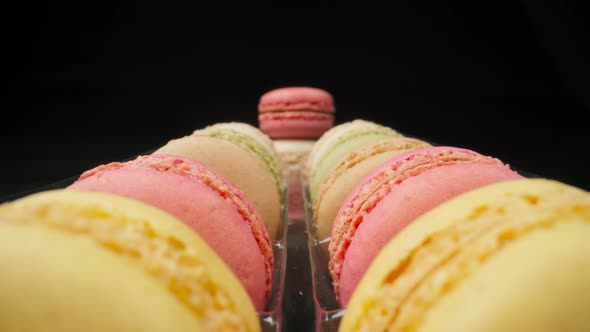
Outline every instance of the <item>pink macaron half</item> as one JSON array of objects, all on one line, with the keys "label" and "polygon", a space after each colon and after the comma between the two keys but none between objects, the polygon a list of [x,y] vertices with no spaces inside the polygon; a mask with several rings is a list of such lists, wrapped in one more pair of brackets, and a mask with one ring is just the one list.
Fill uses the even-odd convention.
[{"label": "pink macaron half", "polygon": [[268,92],[261,96],[258,107],[259,117],[258,117],[260,129],[271,137],[277,139],[314,139],[319,138],[322,134],[333,126],[334,122],[334,118],[333,114],[335,110],[333,96],[325,90],[309,87],[288,87],[273,90]]},{"label": "pink macaron half", "polygon": [[230,181],[203,164],[176,156],[155,154],[147,156],[141,156],[131,161],[122,163],[116,162],[97,167],[82,174],[79,179],[67,188],[73,190],[95,191],[116,194],[148,203],[173,215],[183,221],[206,241],[224,261],[241,281],[251,298],[257,310],[262,310],[266,298],[270,291],[274,261],[272,249],[268,234],[262,221],[252,204]]},{"label": "pink macaron half", "polygon": [[336,294],[341,304],[346,306],[354,290],[374,258],[385,244],[413,220],[433,208],[457,195],[491,183],[515,179],[523,177],[497,159],[479,154],[470,150],[451,147],[435,147],[413,150],[391,159],[367,176],[361,182],[347,197],[340,209],[334,222],[329,246],[330,260],[329,265]]}]

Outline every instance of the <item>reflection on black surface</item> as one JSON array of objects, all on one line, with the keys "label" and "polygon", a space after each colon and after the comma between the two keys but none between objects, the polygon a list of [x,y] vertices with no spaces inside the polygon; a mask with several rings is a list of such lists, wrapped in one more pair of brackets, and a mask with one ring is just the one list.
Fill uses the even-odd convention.
[{"label": "reflection on black surface", "polygon": [[284,330],[293,331],[314,331],[314,304],[312,292],[311,269],[308,252],[307,235],[305,228],[305,221],[299,220],[292,222],[289,226],[287,241],[288,252],[284,299]]}]

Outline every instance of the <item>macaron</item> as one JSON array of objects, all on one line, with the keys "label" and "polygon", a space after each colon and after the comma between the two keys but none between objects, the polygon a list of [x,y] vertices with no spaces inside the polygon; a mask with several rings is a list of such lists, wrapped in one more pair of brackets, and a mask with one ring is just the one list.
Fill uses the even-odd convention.
[{"label": "macaron", "polygon": [[[252,139],[255,141],[256,145],[261,145],[266,151],[262,154],[270,154],[272,158],[276,159],[278,155],[273,141],[269,136],[256,127],[244,122],[219,122],[200,129],[194,130],[193,134],[198,135],[205,134],[209,134],[212,136],[229,136],[229,139],[236,138],[236,140],[245,145],[247,143]],[[236,132],[240,135],[247,136],[247,138],[237,139],[232,133]],[[251,147],[252,151],[257,147]]]},{"label": "macaron", "polygon": [[503,182],[482,187],[454,198],[423,215],[402,231],[386,245],[376,258],[352,296],[340,326],[340,331],[415,331],[430,332],[439,331],[506,332],[529,331],[589,331],[590,277],[590,194],[581,190],[558,182],[542,179],[529,179]]},{"label": "macaron", "polygon": [[119,196],[97,193],[57,190],[32,195],[0,206],[0,316],[0,331],[85,331],[89,332],[110,331],[261,331],[254,307],[241,283],[207,244],[179,220],[161,210],[140,202]]},{"label": "macaron", "polygon": [[337,297],[342,305],[346,305],[358,283],[374,258],[385,244],[414,219],[452,197],[473,189],[496,182],[523,178],[499,160],[465,149],[441,146],[413,150],[394,157],[375,170],[359,183],[348,196],[338,212],[334,222],[329,247],[330,260],[329,265]]},{"label": "macaron", "polygon": [[282,169],[295,169],[300,170],[304,168],[306,164],[308,156],[312,149],[316,141],[312,140],[296,140],[279,139],[273,140],[273,144],[277,152],[280,164]]},{"label": "macaron", "polygon": [[358,183],[370,173],[388,160],[400,154],[411,150],[431,146],[427,143],[417,139],[405,137],[397,137],[380,141],[354,150],[343,157],[340,162],[329,174],[323,181],[313,202],[313,220],[316,231],[317,238],[321,240],[330,236],[333,222],[341,205],[342,205],[348,194],[355,188]]},{"label": "macaron", "polygon": [[97,167],[82,174],[68,189],[82,191],[94,191],[116,194],[148,203],[173,215],[184,222],[208,243],[241,281],[251,298],[257,310],[261,310],[270,291],[273,267],[273,253],[268,234],[260,217],[251,203],[238,188],[220,174],[203,164],[176,156],[155,154],[141,157],[123,163],[117,162]]},{"label": "macaron", "polygon": [[310,87],[286,87],[269,91],[260,97],[258,107],[259,117],[258,115],[259,128],[274,139],[316,139],[333,126],[335,109],[333,96],[328,92],[321,89]]},{"label": "macaron", "polygon": [[356,120],[336,126],[325,133],[316,143],[309,156],[307,166],[307,171],[309,178],[309,187],[312,201],[314,200],[321,184],[326,176],[337,166],[346,154],[358,148],[380,140],[401,136],[399,133],[388,127],[382,126],[372,122],[363,120]]},{"label": "macaron", "polygon": [[279,162],[283,172],[283,176],[287,183],[288,187],[288,214],[290,222],[297,220],[304,220],[305,214],[303,193],[301,179],[303,170],[305,166],[309,153],[316,141],[310,140],[294,140],[278,139],[273,141],[276,150],[278,154]]},{"label": "macaron", "polygon": [[275,239],[280,226],[281,216],[281,206],[284,194],[284,185],[280,167],[272,141],[263,133],[253,126],[243,123],[221,123],[195,131],[192,135],[170,141],[154,153],[159,154],[165,154],[174,155],[197,161],[207,165],[233,182],[255,206],[265,224],[271,240]]}]

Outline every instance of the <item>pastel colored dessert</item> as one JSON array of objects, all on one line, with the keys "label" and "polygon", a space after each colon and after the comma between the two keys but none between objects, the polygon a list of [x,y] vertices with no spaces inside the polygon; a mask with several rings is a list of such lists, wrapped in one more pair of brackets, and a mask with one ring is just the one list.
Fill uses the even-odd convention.
[{"label": "pastel colored dessert", "polygon": [[401,136],[399,133],[388,127],[382,126],[372,122],[363,120],[356,120],[338,125],[328,131],[317,141],[308,158],[307,170],[309,178],[309,185],[312,201],[314,200],[321,184],[328,175],[340,162],[346,154],[356,149],[380,140]]},{"label": "pastel colored dessert", "polygon": [[486,186],[459,196],[437,207],[416,220],[385,246],[374,261],[352,296],[340,326],[341,332],[362,331],[467,331],[476,332],[499,331],[511,332],[526,331],[590,331],[590,322],[587,309],[590,305],[590,241],[590,194],[562,183],[541,179],[528,179],[503,182]]},{"label": "pastel colored dessert", "polygon": [[429,147],[430,144],[413,138],[403,137],[396,137],[387,140],[379,141],[369,145],[365,146],[348,153],[323,181],[313,203],[313,220],[316,231],[317,238],[321,240],[330,236],[333,222],[341,205],[342,205],[347,196],[356,186],[357,184],[371,172],[387,161],[396,156],[407,151],[420,148]]},{"label": "pastel colored dessert", "polygon": [[226,177],[238,187],[255,206],[266,226],[271,240],[275,239],[280,226],[281,214],[281,206],[284,194],[283,181],[281,171],[273,145],[269,138],[255,127],[241,123],[221,123],[196,131],[190,136],[172,140],[155,152],[157,154],[165,154],[174,155],[197,161],[209,166]]},{"label": "pastel colored dessert", "polygon": [[71,190],[105,192],[132,198],[155,206],[173,215],[183,221],[210,245],[242,282],[257,309],[261,310],[270,291],[273,267],[273,253],[268,234],[260,217],[251,203],[230,181],[210,168],[198,162],[171,155],[147,155],[125,163],[116,162],[97,167],[82,174],[79,179],[67,188]]},{"label": "pastel colored dessert", "polygon": [[[222,122],[207,126],[204,128],[196,130],[192,133],[196,135],[205,134],[211,134],[211,136],[230,136],[230,141],[234,135],[228,135],[228,132],[237,132],[238,134],[250,137],[250,139],[247,138],[237,139],[236,140],[243,144],[251,139],[254,139],[257,145],[263,146],[266,151],[262,154],[270,154],[275,159],[278,157],[273,140],[259,129],[247,123],[241,122]],[[257,148],[252,148],[250,149],[254,150]]]},{"label": "pastel colored dessert", "polygon": [[329,265],[336,293],[341,304],[346,305],[353,291],[374,258],[385,244],[414,219],[452,197],[473,189],[496,182],[523,178],[499,160],[469,150],[451,147],[434,147],[413,150],[402,154],[391,159],[363,179],[348,196],[338,212],[334,222],[329,247],[330,260]]},{"label": "pastel colored dessert", "polygon": [[296,169],[302,169],[305,167],[308,156],[312,149],[316,141],[312,140],[294,140],[279,139],[272,141],[277,152],[280,163],[283,169],[291,168]]},{"label": "pastel colored dessert", "polygon": [[303,193],[301,181],[302,171],[304,168],[309,153],[316,141],[308,140],[286,140],[278,139],[274,141],[274,145],[277,151],[283,174],[288,186],[288,214],[290,220],[304,220],[305,216]]},{"label": "pastel colored dessert", "polygon": [[274,139],[316,139],[333,126],[335,109],[332,95],[326,91],[321,89],[309,87],[287,87],[269,91],[260,97],[258,108],[259,115],[258,118],[260,129]]},{"label": "pastel colored dessert", "polygon": [[198,236],[177,219],[163,211],[134,200],[108,194],[57,190],[32,195],[0,206],[0,325],[0,331],[62,331],[66,332],[137,331],[261,331],[254,307],[242,285],[210,247]]}]

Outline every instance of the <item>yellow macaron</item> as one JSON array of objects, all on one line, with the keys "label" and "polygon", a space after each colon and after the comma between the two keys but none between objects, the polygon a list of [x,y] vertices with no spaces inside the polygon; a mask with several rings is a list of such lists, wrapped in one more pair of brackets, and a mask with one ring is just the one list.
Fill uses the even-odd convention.
[{"label": "yellow macaron", "polygon": [[259,331],[260,327],[253,305],[239,281],[202,239],[181,222],[162,211],[131,199],[99,193],[55,190],[32,195],[0,206],[0,331]]},{"label": "yellow macaron", "polygon": [[418,218],[388,243],[373,262],[352,296],[340,327],[340,331],[505,331],[590,331],[590,316],[586,313],[590,303],[590,239],[590,193],[558,182],[541,179],[527,179],[502,182],[483,187],[454,198]]}]

